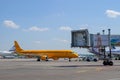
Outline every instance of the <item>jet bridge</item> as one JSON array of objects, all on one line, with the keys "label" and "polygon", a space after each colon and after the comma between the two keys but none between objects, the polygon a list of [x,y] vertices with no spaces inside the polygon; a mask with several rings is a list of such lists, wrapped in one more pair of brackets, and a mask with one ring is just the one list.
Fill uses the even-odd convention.
[{"label": "jet bridge", "polygon": [[[111,49],[115,47],[116,46],[120,46],[120,35],[112,35],[109,33],[110,34],[105,34],[101,35],[100,33],[94,34],[90,34],[88,30],[89,29],[82,29],[78,30],[75,30],[71,31],[71,47],[74,48],[79,47],[86,48],[90,51],[88,52],[92,52],[94,54],[98,55],[100,58],[100,56],[104,56],[103,65],[113,65],[112,59],[111,56]],[[104,49],[107,47],[109,47],[109,54],[106,54],[106,50]]]}]

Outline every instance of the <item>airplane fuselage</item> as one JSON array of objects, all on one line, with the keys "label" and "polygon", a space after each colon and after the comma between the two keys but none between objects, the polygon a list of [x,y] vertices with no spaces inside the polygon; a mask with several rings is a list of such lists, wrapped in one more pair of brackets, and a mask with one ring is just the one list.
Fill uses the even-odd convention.
[{"label": "airplane fuselage", "polygon": [[60,58],[70,58],[68,59],[74,58],[78,58],[78,54],[74,52],[71,50],[25,50],[21,49],[17,42],[15,40],[15,49],[16,53],[22,54],[25,55],[31,55],[39,57],[39,59],[45,60],[51,58],[55,60],[58,60]]},{"label": "airplane fuselage", "polygon": [[26,55],[34,55],[42,57],[40,58],[42,59],[46,59],[44,57],[52,58],[52,59],[56,60],[60,58],[77,58],[78,56],[79,55],[70,50],[23,50],[18,53],[20,53]]}]

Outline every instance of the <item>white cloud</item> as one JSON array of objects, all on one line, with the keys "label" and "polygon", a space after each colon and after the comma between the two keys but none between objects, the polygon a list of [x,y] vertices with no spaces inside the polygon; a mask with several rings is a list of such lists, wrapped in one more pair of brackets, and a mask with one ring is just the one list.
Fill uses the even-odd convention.
[{"label": "white cloud", "polygon": [[55,39],[53,40],[58,41],[64,43],[69,43],[69,41],[64,39]]},{"label": "white cloud", "polygon": [[120,12],[119,12],[112,10],[106,10],[106,13],[108,17],[113,18],[118,18],[116,17],[120,16]]},{"label": "white cloud", "polygon": [[30,28],[26,30],[27,29],[23,29],[23,31],[40,31],[41,32],[50,30],[47,28],[40,28],[36,26],[32,26],[34,27],[30,27]]},{"label": "white cloud", "polygon": [[35,43],[39,44],[43,42],[39,41],[34,41],[34,43]]},{"label": "white cloud", "polygon": [[69,42],[68,40],[60,40],[60,42],[66,43],[70,43]]},{"label": "white cloud", "polygon": [[66,31],[71,31],[73,29],[71,27],[67,26],[62,26],[58,29]]},{"label": "white cloud", "polygon": [[11,20],[6,20],[2,22],[4,23],[3,24],[7,27],[15,29],[18,29],[19,27],[19,25],[18,25],[14,22]]}]

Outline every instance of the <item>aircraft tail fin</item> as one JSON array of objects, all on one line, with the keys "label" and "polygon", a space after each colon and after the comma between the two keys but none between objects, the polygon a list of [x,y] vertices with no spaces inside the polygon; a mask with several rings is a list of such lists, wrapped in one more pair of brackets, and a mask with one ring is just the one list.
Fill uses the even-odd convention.
[{"label": "aircraft tail fin", "polygon": [[9,51],[11,52],[15,52],[15,46],[12,46],[12,49],[11,47]]},{"label": "aircraft tail fin", "polygon": [[19,52],[23,50],[19,45],[17,41],[14,41],[14,45],[16,53],[17,52]]}]

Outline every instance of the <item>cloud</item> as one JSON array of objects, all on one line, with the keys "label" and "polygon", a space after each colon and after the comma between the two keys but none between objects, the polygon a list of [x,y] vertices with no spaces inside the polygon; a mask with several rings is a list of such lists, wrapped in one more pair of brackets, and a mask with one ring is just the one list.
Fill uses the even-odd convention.
[{"label": "cloud", "polygon": [[106,10],[106,13],[108,17],[113,18],[118,18],[116,17],[120,16],[120,12],[119,12],[112,10]]},{"label": "cloud", "polygon": [[3,24],[7,27],[15,29],[18,29],[19,27],[19,25],[18,25],[14,22],[11,20],[6,20],[2,22],[4,23]]},{"label": "cloud", "polygon": [[65,40],[58,40],[61,42],[65,43],[69,43],[69,41],[64,39]]},{"label": "cloud", "polygon": [[43,42],[40,41],[34,41],[34,43],[39,44]]},{"label": "cloud", "polygon": [[58,41],[64,43],[69,43],[69,41],[64,39],[54,39],[52,40]]},{"label": "cloud", "polygon": [[73,29],[71,27],[67,26],[62,26],[58,29],[66,31],[71,31]]},{"label": "cloud", "polygon": [[25,31],[40,31],[38,32],[48,31],[50,29],[46,28],[40,28],[36,26],[32,26],[34,27],[30,27],[29,29],[22,29]]}]

